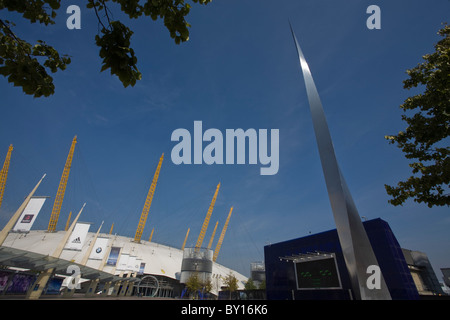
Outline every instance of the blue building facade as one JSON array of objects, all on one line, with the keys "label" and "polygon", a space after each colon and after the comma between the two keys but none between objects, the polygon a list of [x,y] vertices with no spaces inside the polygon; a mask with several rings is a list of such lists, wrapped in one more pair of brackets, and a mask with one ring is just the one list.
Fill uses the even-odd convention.
[{"label": "blue building facade", "polygon": [[[266,275],[266,286],[267,300],[350,300],[353,296],[350,281],[336,229],[271,245],[264,247]],[[374,219],[363,223],[391,296],[395,300],[413,300],[420,299],[400,246],[387,222],[381,219]],[[327,289],[297,289],[297,277],[294,262],[281,258],[294,255],[311,253],[320,252],[330,253],[334,255],[341,288]]]}]

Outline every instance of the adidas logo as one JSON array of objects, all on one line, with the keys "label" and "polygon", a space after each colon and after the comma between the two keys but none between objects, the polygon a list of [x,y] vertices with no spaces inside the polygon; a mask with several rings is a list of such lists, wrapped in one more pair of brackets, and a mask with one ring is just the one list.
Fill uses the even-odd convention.
[{"label": "adidas logo", "polygon": [[80,237],[75,238],[72,242],[73,243],[81,243],[81,241]]}]

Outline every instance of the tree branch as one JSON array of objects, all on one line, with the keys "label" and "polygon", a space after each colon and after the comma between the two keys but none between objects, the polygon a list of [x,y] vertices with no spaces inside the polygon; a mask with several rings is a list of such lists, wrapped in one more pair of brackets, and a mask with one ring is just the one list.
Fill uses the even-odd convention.
[{"label": "tree branch", "polygon": [[23,47],[21,39],[17,38],[17,37],[15,34],[9,27],[2,19],[0,19],[0,23],[2,24],[4,28],[16,41],[23,52],[25,54],[31,59],[29,52]]}]

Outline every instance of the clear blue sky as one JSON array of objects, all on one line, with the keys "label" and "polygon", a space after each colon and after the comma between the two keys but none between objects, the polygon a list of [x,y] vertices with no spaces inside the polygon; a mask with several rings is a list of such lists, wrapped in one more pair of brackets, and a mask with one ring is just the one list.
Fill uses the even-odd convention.
[{"label": "clear blue sky", "polygon": [[[94,231],[104,219],[104,233],[115,222],[115,233],[134,236],[144,201],[160,156],[164,153],[165,157],[143,238],[147,239],[155,227],[153,241],[181,247],[187,228],[191,229],[187,245],[194,245],[217,184],[221,181],[221,187],[204,244],[207,244],[215,222],[219,220],[218,237],[231,205],[234,209],[218,262],[248,275],[251,261],[263,261],[263,246],[335,228],[316,145],[304,84],[289,27],[290,20],[310,67],[322,100],[339,162],[361,216],[384,219],[389,223],[402,247],[427,253],[440,280],[439,268],[450,267],[450,208],[432,208],[410,201],[400,208],[388,204],[384,184],[393,185],[410,175],[408,163],[399,149],[387,143],[383,136],[405,129],[399,106],[411,94],[401,86],[407,70],[417,65],[425,54],[433,52],[441,24],[449,18],[450,2],[446,0],[420,1],[343,0],[299,1],[259,1],[215,0],[206,6],[194,5],[187,19],[191,24],[189,41],[176,46],[161,21],[154,22],[150,19],[123,20],[134,32],[132,40],[142,78],[134,87],[126,88],[107,71],[100,74],[101,62],[94,39],[98,29],[94,12],[81,6],[81,30],[67,30],[65,9],[78,1],[62,1],[55,26],[46,27],[31,24],[7,12],[0,12],[1,17],[15,19],[17,26],[15,31],[29,41],[43,39],[63,53],[71,54],[72,62],[65,71],[54,75],[56,92],[52,97],[33,99],[1,78],[0,154],[2,163],[11,142],[14,148],[5,196],[0,212],[0,221],[3,226],[44,172],[48,175],[36,194],[50,196],[33,228],[45,230],[72,138],[77,134],[78,142],[58,228],[63,229],[69,211],[78,211],[83,202],[88,202],[80,220],[93,222]],[[173,165],[170,156],[172,148],[171,134],[175,129],[186,128],[193,134],[194,120],[202,120],[203,128],[232,129],[280,129],[280,167],[277,175],[263,176],[259,174],[260,165]],[[381,30],[368,30],[366,9],[371,3],[381,7]],[[110,4],[116,18],[122,17],[116,5]]]}]

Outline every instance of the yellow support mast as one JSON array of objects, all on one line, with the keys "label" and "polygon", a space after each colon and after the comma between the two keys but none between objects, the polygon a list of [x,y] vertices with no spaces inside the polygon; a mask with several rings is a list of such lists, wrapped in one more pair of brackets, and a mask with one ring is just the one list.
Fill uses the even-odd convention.
[{"label": "yellow support mast", "polygon": [[48,226],[48,232],[53,232],[56,230],[56,226],[58,221],[62,204],[64,197],[67,184],[68,180],[76,144],[77,142],[77,135],[73,139],[68,156],[66,162],[62,175],[55,199],[51,215]]},{"label": "yellow support mast", "polygon": [[0,208],[2,203],[2,202],[8,174],[11,156],[11,155],[13,148],[12,144],[8,147],[8,151],[2,168],[0,172]]},{"label": "yellow support mast", "polygon": [[215,262],[217,258],[223,241],[228,225],[233,209],[233,207],[231,207],[227,218],[225,223],[221,234],[215,249],[213,257],[213,261]]},{"label": "yellow support mast", "polygon": [[146,200],[139,222],[135,235],[134,242],[139,243],[141,243],[140,242],[145,225],[150,208],[158,179],[163,159],[164,155],[164,152],[160,158],[158,165],[153,178],[152,183],[148,192]]},{"label": "yellow support mast", "polygon": [[190,230],[190,228],[188,228],[183,244],[181,250],[183,251],[185,247],[188,237]]},{"label": "yellow support mast", "polygon": [[218,184],[214,195],[209,208],[207,212],[207,214],[203,223],[201,231],[197,240],[197,242],[195,248],[199,249],[202,245],[205,235],[209,222],[215,203],[220,186],[220,181],[219,184]]},{"label": "yellow support mast", "polygon": [[214,238],[217,228],[219,222],[217,221],[212,234],[208,245],[207,249],[210,249],[212,245]]},{"label": "yellow support mast", "polygon": [[72,210],[71,212],[70,210],[69,215],[66,222],[65,231],[67,231],[70,225],[70,221],[72,213]]},{"label": "yellow support mast", "polygon": [[154,227],[152,230],[148,241],[151,242],[152,240],[153,235],[154,231]]}]

